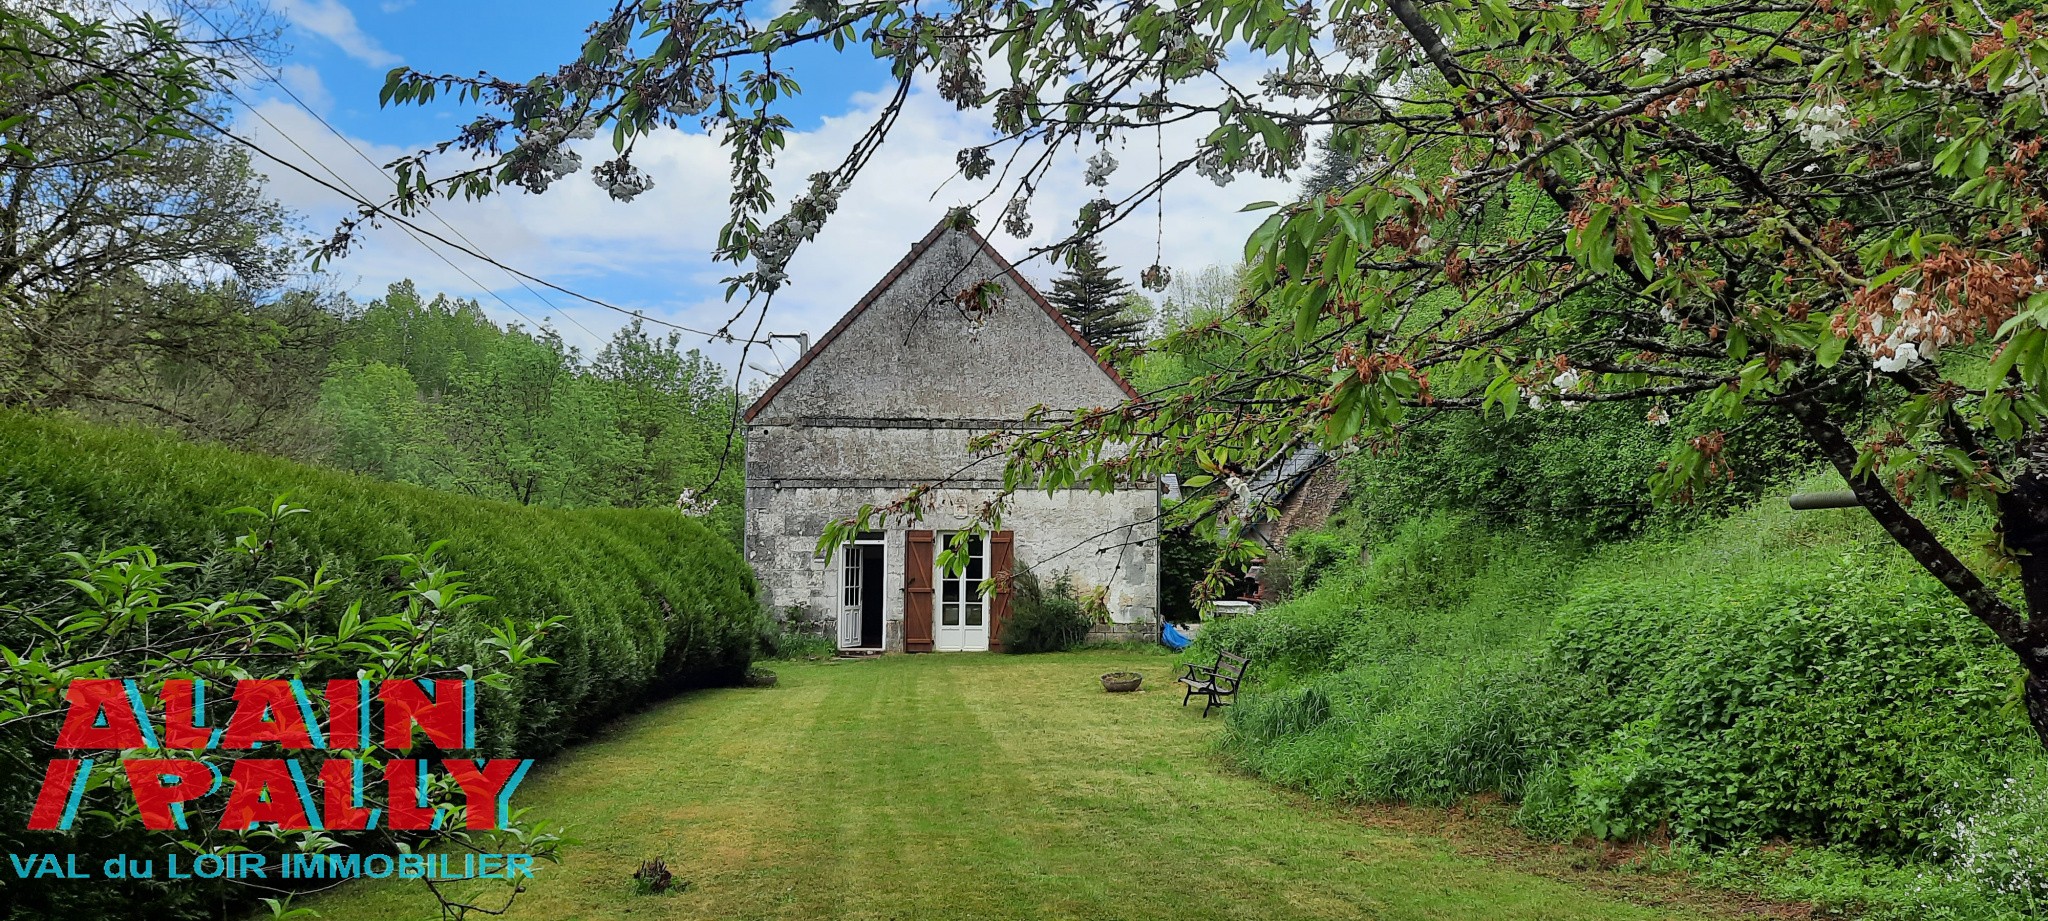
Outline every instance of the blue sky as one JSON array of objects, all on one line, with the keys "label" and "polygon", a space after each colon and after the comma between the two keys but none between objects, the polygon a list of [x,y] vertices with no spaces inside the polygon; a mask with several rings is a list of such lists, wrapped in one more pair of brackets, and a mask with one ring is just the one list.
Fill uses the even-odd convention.
[{"label": "blue sky", "polygon": [[[267,149],[318,174],[330,169],[364,191],[390,186],[351,146],[378,164],[450,137],[465,114],[452,104],[380,109],[376,97],[390,68],[403,65],[430,72],[530,77],[575,56],[590,20],[611,8],[608,2],[452,2],[448,0],[271,0],[287,27],[279,77],[346,138],[331,133],[258,72],[249,73],[242,92],[256,110],[236,113],[236,123]],[[441,204],[435,212],[500,261],[584,293],[682,325],[715,329],[739,308],[724,302],[721,280],[730,270],[706,257],[725,218],[727,170],[722,151],[702,133],[675,131],[644,140],[635,161],[655,178],[656,188],[630,204],[612,202],[584,176],[569,177],[542,196],[510,191],[485,201]],[[987,189],[951,177],[954,153],[989,137],[985,113],[957,111],[922,84],[876,162],[846,195],[831,225],[791,263],[791,283],[775,300],[765,331],[820,334],[951,206],[975,202]],[[330,283],[367,300],[398,279],[413,278],[422,289],[478,298],[495,318],[509,322],[547,321],[588,354],[626,318],[551,291],[544,302],[500,270],[444,248],[452,267],[397,227],[367,230],[357,251],[326,269]],[[1127,222],[1104,238],[1109,255],[1133,279],[1156,255],[1179,272],[1232,261],[1258,216],[1237,213],[1242,203],[1282,196],[1285,180],[1246,178],[1222,189],[1190,173],[1167,191],[1165,221]],[[836,163],[879,104],[887,70],[859,49],[840,55],[821,51],[780,59],[806,89],[783,110],[796,129],[774,173],[785,200],[807,175]],[[1081,164],[1094,149],[1078,150],[1042,191],[1032,236],[1019,240],[992,231],[992,243],[1016,256],[1055,237],[1082,202],[1097,194],[1079,183]],[[324,237],[348,209],[335,194],[269,163],[259,162],[278,197],[304,215],[308,234]],[[1127,167],[1111,181],[1110,194],[1136,186],[1156,153],[1149,139],[1109,148]],[[1164,141],[1170,156],[1190,150],[1208,126],[1192,126]],[[685,339],[730,365],[737,351],[699,336]],[[780,354],[748,358],[771,375],[794,357],[784,345]],[[1043,265],[1024,264],[1025,274],[1041,281],[1054,273]],[[984,227],[993,227],[1000,200],[980,209]],[[600,140],[583,157],[594,165],[609,148]]]}]

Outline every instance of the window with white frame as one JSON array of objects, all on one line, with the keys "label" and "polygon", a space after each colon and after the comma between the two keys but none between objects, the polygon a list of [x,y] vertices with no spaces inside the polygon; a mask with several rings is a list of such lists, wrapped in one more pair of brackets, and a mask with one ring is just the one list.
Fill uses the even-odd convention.
[{"label": "window with white frame", "polygon": [[[980,585],[986,577],[986,548],[982,535],[967,537],[965,565],[957,573],[941,565],[937,574],[939,584],[938,621],[940,627],[982,628],[987,609]],[[945,535],[942,547],[953,548],[954,535]]]}]

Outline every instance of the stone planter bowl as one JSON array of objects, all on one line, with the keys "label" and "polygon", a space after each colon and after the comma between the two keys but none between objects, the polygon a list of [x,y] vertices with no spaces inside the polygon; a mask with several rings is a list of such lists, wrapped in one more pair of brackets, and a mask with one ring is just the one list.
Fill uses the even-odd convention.
[{"label": "stone planter bowl", "polygon": [[1130,672],[1114,672],[1101,675],[1101,681],[1106,692],[1114,693],[1132,692],[1138,689],[1142,681],[1142,674]]}]

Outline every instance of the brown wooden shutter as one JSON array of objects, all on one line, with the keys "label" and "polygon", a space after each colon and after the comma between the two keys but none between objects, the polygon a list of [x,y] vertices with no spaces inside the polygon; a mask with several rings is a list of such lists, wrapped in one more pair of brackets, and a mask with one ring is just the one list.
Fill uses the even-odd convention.
[{"label": "brown wooden shutter", "polygon": [[928,652],[933,650],[933,584],[935,561],[935,532],[928,530],[907,531],[906,554],[904,625],[906,652]]},{"label": "brown wooden shutter", "polygon": [[995,580],[995,593],[991,599],[989,632],[989,647],[991,651],[1003,652],[1002,635],[1011,611],[1013,594],[1012,579],[1015,562],[1014,547],[1014,533],[1010,531],[997,531],[990,534],[989,555],[990,570]]}]

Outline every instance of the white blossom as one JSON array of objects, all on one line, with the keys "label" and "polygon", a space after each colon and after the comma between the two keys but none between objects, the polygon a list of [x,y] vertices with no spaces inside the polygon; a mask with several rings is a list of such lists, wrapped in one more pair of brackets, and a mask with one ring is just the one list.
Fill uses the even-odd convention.
[{"label": "white blossom", "polygon": [[1218,187],[1226,186],[1232,182],[1238,169],[1234,164],[1226,163],[1221,147],[1210,147],[1198,158],[1195,168],[1198,174],[1210,179]]},{"label": "white blossom", "polygon": [[1853,120],[1845,104],[1837,102],[1809,104],[1791,109],[1785,115],[1792,124],[1797,135],[1815,150],[1830,150],[1853,134]]},{"label": "white blossom", "polygon": [[1034,231],[1029,212],[1029,196],[1028,191],[1021,191],[1008,202],[1001,216],[1002,225],[1005,232],[1014,237],[1021,238],[1027,237]]},{"label": "white blossom", "polygon": [[694,490],[685,488],[679,495],[675,503],[677,508],[686,515],[694,517],[702,517],[709,514],[718,504],[718,500],[712,497],[700,495]]},{"label": "white blossom", "polygon": [[1109,176],[1118,167],[1118,162],[1107,150],[1097,152],[1088,159],[1084,176],[1084,182],[1089,185],[1100,187],[1106,186]]},{"label": "white blossom", "polygon": [[777,290],[787,279],[786,266],[798,246],[816,236],[829,216],[836,211],[840,197],[848,186],[844,181],[836,181],[833,173],[822,172],[811,175],[809,188],[794,200],[786,213],[763,229],[751,242],[755,257],[754,284],[758,291],[769,292]]},{"label": "white blossom", "polygon": [[1248,514],[1254,506],[1254,498],[1250,490],[1248,482],[1241,477],[1234,474],[1226,478],[1226,485],[1235,497],[1237,503],[1237,509],[1240,514]]},{"label": "white blossom", "polygon": [[654,180],[635,166],[621,159],[598,165],[592,172],[592,181],[606,192],[613,200],[627,203],[654,186]]},{"label": "white blossom", "polygon": [[1911,342],[1902,342],[1892,348],[1890,355],[1877,359],[1874,366],[1879,370],[1888,373],[1900,371],[1918,364],[1921,359],[1917,346]]},{"label": "white blossom", "polygon": [[1648,67],[1654,67],[1669,57],[1668,53],[1653,47],[1643,50],[1640,55],[1643,66]]}]

